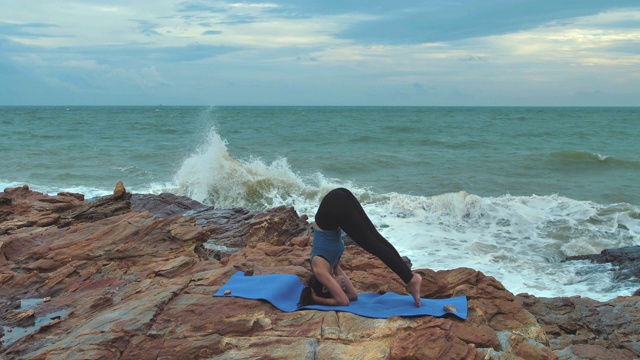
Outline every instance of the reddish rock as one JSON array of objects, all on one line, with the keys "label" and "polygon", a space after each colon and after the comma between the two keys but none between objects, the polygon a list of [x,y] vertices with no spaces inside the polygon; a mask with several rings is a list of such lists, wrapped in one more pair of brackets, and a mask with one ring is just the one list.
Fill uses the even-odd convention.
[{"label": "reddish rock", "polygon": [[205,205],[189,198],[168,193],[163,193],[159,195],[141,194],[133,194],[131,200],[132,206],[132,210],[138,212],[149,211],[157,217],[164,218],[179,215],[184,215],[188,213],[194,214],[201,211],[209,210],[213,210],[213,208]]},{"label": "reddish rock", "polygon": [[78,197],[66,193],[55,196],[51,196],[31,191],[26,184],[22,187],[9,189],[5,189],[0,202],[0,235],[18,231],[20,229],[25,228],[49,226],[57,222],[64,212],[75,208],[81,205],[83,200]]},{"label": "reddish rock", "polygon": [[[282,312],[265,302],[233,298],[213,298],[213,294],[238,270],[255,274],[286,273],[298,275],[303,280],[309,277],[310,233],[306,218],[298,216],[293,208],[282,207],[256,213],[242,209],[211,209],[179,198],[172,206],[172,196],[162,195],[157,201],[148,197],[136,200],[121,185],[118,195],[86,202],[76,194],[61,194],[51,197],[31,191],[26,187],[5,190],[0,199],[0,322],[5,326],[11,318],[39,319],[39,328],[0,347],[0,359],[52,359],[56,358],[117,359],[199,358],[342,359],[346,358],[385,359],[630,359],[639,357],[637,297],[618,298],[605,303],[573,298],[541,299],[525,295],[514,296],[494,278],[469,268],[439,271],[416,269],[423,278],[422,295],[430,297],[468,296],[469,316],[465,322],[453,316],[379,319],[364,318],[348,313],[312,311]],[[343,258],[345,268],[359,292],[405,292],[404,284],[377,259],[356,246],[349,245]],[[40,301],[29,309],[16,310],[16,299],[51,297],[50,301]],[[236,250],[210,250],[203,245],[213,242]]]},{"label": "reddish rock", "polygon": [[126,194],[126,190],[122,181],[118,181],[112,195],[112,199],[118,199],[122,197],[122,196]]},{"label": "reddish rock", "polygon": [[618,297],[606,302],[602,302],[587,298],[578,297],[540,298],[527,294],[519,294],[515,302],[523,304],[524,308],[535,316],[549,337],[550,348],[558,353],[560,359],[571,359],[575,358],[584,359],[634,359],[640,357],[640,297],[636,296],[624,297]]}]

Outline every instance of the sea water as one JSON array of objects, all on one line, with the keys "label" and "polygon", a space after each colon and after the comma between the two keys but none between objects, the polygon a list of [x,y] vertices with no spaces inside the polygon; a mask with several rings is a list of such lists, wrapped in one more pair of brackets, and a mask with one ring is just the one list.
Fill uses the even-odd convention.
[{"label": "sea water", "polygon": [[566,256],[599,253],[602,249],[640,245],[640,108],[454,107],[154,107],[0,107],[0,189],[28,184],[34,190],[52,194],[62,191],[82,192],[88,198],[110,194],[120,179],[131,193],[173,192],[219,208],[239,206],[257,210],[289,204],[312,220],[322,196],[334,187],[347,187],[354,192],[382,234],[418,268],[447,269],[467,266],[499,279],[512,293],[528,292],[540,296],[586,296],[601,300],[630,294],[640,287],[638,279],[615,281],[610,266],[582,261],[562,262]]}]

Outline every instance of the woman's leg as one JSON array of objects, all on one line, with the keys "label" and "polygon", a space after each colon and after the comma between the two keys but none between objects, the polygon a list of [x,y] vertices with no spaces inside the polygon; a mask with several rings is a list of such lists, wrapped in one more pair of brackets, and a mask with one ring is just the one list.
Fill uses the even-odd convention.
[{"label": "woman's leg", "polygon": [[373,224],[364,211],[361,205],[352,193],[348,189],[340,188],[331,191],[324,197],[319,207],[315,217],[316,224],[322,229],[327,230],[332,230],[339,227],[359,245],[365,250],[379,258],[407,284],[412,280],[414,276],[395,248],[378,232]]}]

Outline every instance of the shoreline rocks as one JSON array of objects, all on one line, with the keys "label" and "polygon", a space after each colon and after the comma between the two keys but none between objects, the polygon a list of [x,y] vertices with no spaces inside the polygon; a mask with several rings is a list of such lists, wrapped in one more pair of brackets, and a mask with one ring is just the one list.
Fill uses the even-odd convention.
[{"label": "shoreline rocks", "polygon": [[[255,274],[282,273],[297,274],[303,281],[309,276],[310,224],[292,208],[281,207],[258,213],[244,209],[215,209],[176,195],[131,195],[119,183],[113,196],[85,201],[81,195],[67,193],[50,196],[31,191],[27,186],[5,190],[0,196],[0,358],[7,359],[171,359],[175,358],[364,359],[628,359],[640,357],[637,330],[640,326],[637,296],[621,297],[603,303],[584,298],[537,298],[528,294],[513,295],[499,281],[476,270],[463,268],[439,271],[416,269],[423,276],[422,297],[468,296],[469,315],[465,322],[453,317],[369,319],[347,313],[312,311],[282,313],[266,302],[232,298],[215,298],[211,295],[236,271],[251,271]],[[344,268],[359,292],[405,292],[404,285],[376,258],[350,244],[344,254]],[[45,298],[49,301],[32,301],[16,310],[18,300]],[[25,322],[7,321],[21,317]],[[203,246],[209,242],[218,247]]]},{"label": "shoreline rocks", "polygon": [[635,279],[640,287],[640,246],[629,246],[627,247],[608,249],[604,249],[600,254],[596,254],[573,256],[568,257],[565,261],[588,260],[597,263],[609,263],[613,266],[614,278],[621,280]]}]

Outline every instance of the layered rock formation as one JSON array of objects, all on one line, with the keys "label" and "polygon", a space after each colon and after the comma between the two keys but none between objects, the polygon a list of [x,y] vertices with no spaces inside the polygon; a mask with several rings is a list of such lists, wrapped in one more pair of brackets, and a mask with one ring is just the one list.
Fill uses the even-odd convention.
[{"label": "layered rock formation", "polygon": [[[454,317],[368,319],[348,313],[309,311],[282,313],[266,302],[233,298],[213,298],[213,293],[238,269],[252,274],[292,273],[304,280],[309,276],[309,223],[292,209],[283,207],[257,213],[243,209],[214,209],[185,198],[169,195],[130,195],[120,183],[112,196],[88,202],[80,194],[43,195],[24,187],[4,190],[0,197],[0,359],[440,359],[630,359],[640,357],[637,297],[622,297],[604,303],[582,298],[539,299],[529,295],[514,296],[495,279],[467,267],[445,271],[415,270],[424,277],[422,288],[424,297],[468,296],[469,316],[465,322]],[[343,266],[359,292],[404,291],[404,285],[380,261],[355,246],[347,246]]]}]

